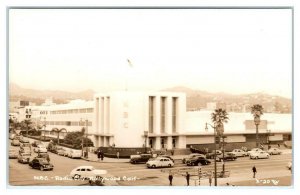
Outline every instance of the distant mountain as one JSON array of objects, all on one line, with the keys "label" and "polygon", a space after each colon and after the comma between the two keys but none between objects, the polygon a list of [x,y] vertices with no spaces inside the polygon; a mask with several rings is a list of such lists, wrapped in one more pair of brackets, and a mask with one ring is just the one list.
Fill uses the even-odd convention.
[{"label": "distant mountain", "polygon": [[39,90],[29,89],[23,88],[18,85],[14,83],[10,83],[9,86],[9,96],[11,101],[24,100],[33,101],[31,102],[37,103],[37,105],[44,102],[44,100],[49,98],[52,97],[55,103],[63,103],[67,102],[67,100],[77,99],[92,100],[95,92],[92,90],[87,90],[79,92],[72,92],[53,90]]},{"label": "distant mountain", "polygon": [[234,95],[222,92],[217,93],[213,93],[205,91],[199,90],[194,90],[183,86],[174,87],[162,90],[163,91],[182,92],[186,94],[187,100],[186,106],[188,110],[194,110],[203,109],[207,107],[207,103],[211,102],[215,102],[224,107],[230,111],[235,111],[239,112],[244,111],[249,111],[251,106],[254,104],[261,104],[264,108],[265,112],[273,112],[286,113],[290,113],[292,108],[292,103],[291,99],[272,95],[264,93],[243,94],[239,95]]}]

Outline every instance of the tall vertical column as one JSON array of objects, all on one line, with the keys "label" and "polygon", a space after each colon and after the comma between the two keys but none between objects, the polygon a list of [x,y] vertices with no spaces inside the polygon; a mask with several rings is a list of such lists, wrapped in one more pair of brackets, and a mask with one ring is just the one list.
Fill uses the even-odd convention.
[{"label": "tall vertical column", "polygon": [[173,148],[172,145],[172,136],[168,136],[167,139],[167,149],[170,150]]},{"label": "tall vertical column", "polygon": [[168,96],[166,99],[166,133],[168,134],[172,134],[172,97]]},{"label": "tall vertical column", "polygon": [[160,137],[155,137],[154,149],[157,150],[161,149],[160,142],[161,141]]},{"label": "tall vertical column", "polygon": [[154,133],[156,134],[160,134],[160,98],[159,96],[155,96],[154,103]]}]

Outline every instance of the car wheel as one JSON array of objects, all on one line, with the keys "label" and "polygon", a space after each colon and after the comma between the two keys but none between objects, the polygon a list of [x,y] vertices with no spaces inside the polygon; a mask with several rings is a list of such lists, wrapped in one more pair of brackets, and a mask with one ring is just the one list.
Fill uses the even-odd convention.
[{"label": "car wheel", "polygon": [[171,167],[171,164],[168,164],[168,167]]},{"label": "car wheel", "polygon": [[150,167],[155,168],[156,168],[156,165],[153,165]]},{"label": "car wheel", "polygon": [[40,166],[40,170],[43,171],[44,171],[44,167],[42,166]]},{"label": "car wheel", "polygon": [[80,175],[76,174],[76,176],[75,174],[73,178],[76,180],[80,179]]},{"label": "car wheel", "polygon": [[258,159],[258,156],[256,156],[255,159]]},{"label": "car wheel", "polygon": [[270,156],[268,154],[267,158],[268,160]]}]

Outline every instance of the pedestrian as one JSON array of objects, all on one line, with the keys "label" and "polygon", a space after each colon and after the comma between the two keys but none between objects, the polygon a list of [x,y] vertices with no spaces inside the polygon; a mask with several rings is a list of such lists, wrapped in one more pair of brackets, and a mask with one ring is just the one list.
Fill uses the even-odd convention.
[{"label": "pedestrian", "polygon": [[97,154],[98,161],[100,161],[101,155],[100,149],[99,151],[98,149]]},{"label": "pedestrian", "polygon": [[119,160],[119,150],[116,155]]},{"label": "pedestrian", "polygon": [[190,175],[187,171],[186,173],[186,176],[187,186],[189,186]]},{"label": "pedestrian", "polygon": [[102,151],[101,153],[101,161],[103,161],[104,157],[104,153]]},{"label": "pedestrian", "polygon": [[254,179],[257,172],[256,167],[254,165],[252,169],[253,173],[253,177]]},{"label": "pedestrian", "polygon": [[171,150],[171,154],[173,157],[174,153],[174,150]]},{"label": "pedestrian", "polygon": [[168,179],[169,177],[169,185],[172,186],[173,175],[172,174],[170,170],[169,174]]}]

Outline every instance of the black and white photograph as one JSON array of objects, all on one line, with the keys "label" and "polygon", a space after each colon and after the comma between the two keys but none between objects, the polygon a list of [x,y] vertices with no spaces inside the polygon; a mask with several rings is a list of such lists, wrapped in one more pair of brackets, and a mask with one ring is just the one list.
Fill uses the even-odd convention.
[{"label": "black and white photograph", "polygon": [[103,188],[126,187],[156,187],[188,189],[208,189],[250,187],[258,188],[273,187],[287,189],[294,187],[293,134],[293,46],[294,12],[293,7],[156,7],[23,7],[12,6],[7,8],[7,121],[7,188],[52,186],[61,187]]}]

